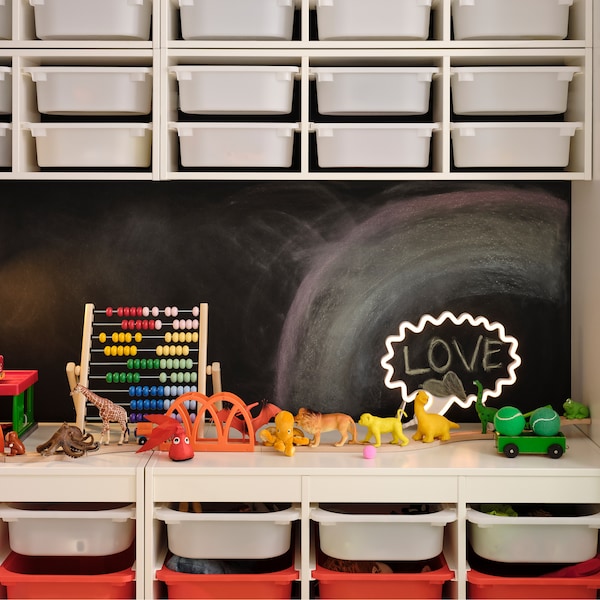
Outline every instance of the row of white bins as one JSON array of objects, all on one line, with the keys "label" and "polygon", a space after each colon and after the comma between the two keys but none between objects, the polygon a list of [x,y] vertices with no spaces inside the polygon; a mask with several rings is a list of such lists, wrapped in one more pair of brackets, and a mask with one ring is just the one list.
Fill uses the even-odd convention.
[{"label": "row of white bins", "polygon": [[[151,0],[28,0],[33,7],[36,37],[43,40],[93,39],[98,40],[149,40],[152,6]],[[451,0],[454,40],[484,39],[564,39],[568,33],[569,11],[574,0]],[[315,0],[317,20],[318,39],[325,40],[425,40],[429,37],[432,0]],[[180,16],[181,36],[185,40],[224,39],[291,40],[297,2],[292,0],[177,0]],[[11,39],[11,0],[1,0],[0,5],[0,39]]]},{"label": "row of white bins", "polygon": [[[582,126],[581,122],[503,122],[498,122],[451,123],[454,166],[458,168],[563,168],[569,165],[571,139]],[[185,167],[226,168],[288,168],[292,165],[295,134],[299,129],[299,123],[170,122],[169,128],[178,134],[181,164]],[[441,127],[438,123],[312,123],[311,128],[315,135],[318,165],[323,168],[426,168],[430,163],[431,138]],[[54,123],[23,123],[22,128],[29,131],[35,140],[39,167],[108,168],[148,168],[151,163],[152,125],[144,123]],[[12,129],[11,123],[0,123],[0,167],[11,167]]]},{"label": "row of white bins", "polygon": [[[535,115],[560,114],[566,112],[569,84],[581,68],[565,66],[481,66],[477,67],[454,67],[450,68],[453,109],[457,115]],[[145,115],[151,112],[152,90],[152,67],[53,66],[23,67],[23,73],[35,82],[38,111],[43,114],[66,115]],[[169,72],[177,78],[179,93],[179,109],[188,114],[289,114],[292,109],[294,80],[299,77],[300,68],[293,66],[184,65],[170,67]],[[432,79],[440,74],[438,67],[312,67],[309,74],[315,78],[318,112],[324,115],[421,115],[428,111]],[[0,114],[11,114],[11,67],[0,66]]]}]

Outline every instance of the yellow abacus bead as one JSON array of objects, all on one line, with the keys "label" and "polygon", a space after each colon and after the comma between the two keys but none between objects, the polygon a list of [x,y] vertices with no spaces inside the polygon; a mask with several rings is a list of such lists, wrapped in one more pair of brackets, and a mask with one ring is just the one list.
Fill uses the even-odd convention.
[{"label": "yellow abacus bead", "polygon": [[197,343],[199,339],[199,335],[198,332],[193,332],[192,337],[192,342]]},{"label": "yellow abacus bead", "polygon": [[164,338],[165,342],[170,343],[172,339],[172,335],[171,332],[166,332]]},{"label": "yellow abacus bead", "polygon": [[130,350],[131,356],[136,356],[137,354],[137,346],[134,345],[130,347]]},{"label": "yellow abacus bead", "polygon": [[107,338],[106,339],[106,334],[105,332],[101,332],[99,335],[99,340],[101,343],[105,343]]},{"label": "yellow abacus bead", "polygon": [[104,355],[106,356],[110,356],[111,352],[111,347],[109,346],[105,346],[104,349]]},{"label": "yellow abacus bead", "polygon": [[111,356],[117,356],[117,347],[113,345],[113,346],[110,347],[110,352]]},{"label": "yellow abacus bead", "polygon": [[111,339],[113,343],[117,343],[118,341],[118,332],[113,332],[112,336],[111,334]]},{"label": "yellow abacus bead", "polygon": [[143,337],[141,332],[136,332],[134,337],[134,341],[137,343],[139,343],[142,341]]},{"label": "yellow abacus bead", "polygon": [[190,355],[189,354],[189,345],[188,347],[187,345],[183,347],[182,352],[184,356]]}]

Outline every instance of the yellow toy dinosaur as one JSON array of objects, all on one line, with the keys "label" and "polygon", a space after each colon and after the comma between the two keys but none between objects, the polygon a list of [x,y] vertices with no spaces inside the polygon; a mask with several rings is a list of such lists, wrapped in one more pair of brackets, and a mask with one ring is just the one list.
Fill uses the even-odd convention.
[{"label": "yellow toy dinosaur", "polygon": [[266,446],[271,446],[288,456],[293,456],[295,452],[295,445],[308,445],[310,441],[303,433],[300,429],[294,427],[294,415],[288,411],[281,411],[274,417],[275,426],[267,427],[259,432],[260,438]]},{"label": "yellow toy dinosaur", "polygon": [[429,413],[426,412],[425,406],[430,398],[425,391],[419,390],[414,401],[414,412],[418,422],[417,431],[413,436],[413,440],[420,441],[427,443],[433,442],[436,438],[442,441],[446,441],[450,439],[450,429],[459,429],[459,425],[449,420],[442,415]]}]

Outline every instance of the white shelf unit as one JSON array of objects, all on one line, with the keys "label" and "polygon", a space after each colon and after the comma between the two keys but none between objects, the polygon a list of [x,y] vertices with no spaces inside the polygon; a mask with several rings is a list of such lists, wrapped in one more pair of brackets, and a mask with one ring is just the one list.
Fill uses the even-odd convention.
[{"label": "white shelf unit", "polygon": [[[456,41],[452,37],[452,0],[434,0],[431,12],[431,35],[424,41],[389,40],[361,40],[319,41],[315,13],[316,0],[297,0],[294,34],[290,41],[183,40],[180,34],[179,0],[171,0],[162,5],[161,46],[163,82],[161,138],[161,179],[278,179],[351,180],[355,179],[392,180],[403,179],[586,180],[591,178],[591,121],[592,109],[591,70],[591,1],[574,0],[569,16],[569,33],[565,40]],[[564,121],[583,123],[572,139],[568,165],[564,168],[488,168],[456,169],[453,164],[450,128],[454,120],[459,120],[452,112],[450,69],[459,65],[528,65],[577,66],[582,70],[570,85],[567,110],[563,117]],[[295,91],[294,107],[287,119],[262,117],[251,120],[299,123],[294,141],[294,160],[290,168],[267,169],[201,168],[180,167],[178,134],[169,130],[168,123],[179,119],[177,83],[168,73],[169,68],[177,64],[198,65],[291,65],[300,67],[299,81]],[[313,66],[435,66],[441,70],[432,83],[430,112],[424,117],[387,119],[391,122],[434,122],[441,127],[432,134],[429,167],[416,169],[404,168],[319,168],[315,150],[315,134],[310,128],[313,122],[327,123],[327,119],[316,112],[315,88],[310,71]],[[385,116],[368,118],[354,117],[342,119],[349,123],[374,122],[386,123]],[[196,120],[220,121],[218,115],[196,117]],[[533,116],[530,121],[545,120]],[[188,115],[184,119],[195,120]],[[525,121],[518,116],[514,120]]]},{"label": "white shelf unit", "polygon": [[[32,455],[33,449],[28,447],[32,440],[25,440],[29,453],[25,456],[6,457],[2,459],[0,479],[2,487],[2,501],[19,503],[34,502],[79,503],[97,504],[102,503],[135,503],[135,563],[136,579],[135,584],[137,600],[145,600],[144,585],[144,540],[145,530],[144,507],[144,474],[149,455],[132,452],[112,452],[99,455],[88,454],[85,458],[73,459],[60,455],[45,457]],[[10,552],[6,526],[3,520],[0,526],[0,555],[2,562]],[[44,441],[57,429],[43,426],[43,430],[50,432]],[[33,435],[43,435],[42,428]]]},{"label": "white shelf unit", "polygon": [[[55,180],[76,179],[158,180],[159,147],[153,138],[151,150],[151,164],[149,168],[120,168],[80,167],[40,168],[37,161],[35,141],[30,132],[23,127],[23,123],[56,122],[126,122],[125,117],[91,116],[79,117],[70,115],[59,118],[40,114],[37,107],[35,83],[23,72],[23,68],[33,66],[86,66],[127,67],[136,66],[153,68],[152,109],[150,114],[132,119],[136,123],[150,124],[153,131],[158,129],[160,88],[159,63],[159,0],[144,0],[151,3],[152,15],[149,41],[107,39],[99,40],[41,40],[36,37],[34,9],[28,0],[4,0],[12,3],[12,39],[0,39],[0,65],[12,67],[12,114],[0,116],[3,121],[12,123],[12,163],[10,168],[0,169],[0,179]],[[159,137],[152,132],[152,138]]]},{"label": "white shelf unit", "polygon": [[[433,0],[431,11],[431,32],[426,40],[319,40],[316,20],[316,0],[295,0],[295,22],[292,39],[288,41],[240,40],[185,40],[181,38],[179,0],[152,0],[151,39],[147,41],[89,40],[39,40],[35,38],[34,11],[28,0],[4,0],[12,3],[12,38],[0,41],[0,66],[13,66],[13,115],[0,117],[12,126],[12,166],[0,169],[0,179],[49,179],[256,180],[432,180],[591,180],[592,112],[592,0],[574,0],[569,12],[569,32],[565,40],[493,40],[471,41],[454,40],[452,34],[452,0]],[[21,72],[22,65],[37,61],[41,64],[60,64],[62,60],[87,65],[122,64],[152,65],[154,82],[153,107],[149,120],[152,124],[152,160],[149,169],[39,169],[30,133],[21,127],[24,122],[43,120],[32,101],[31,83]],[[500,65],[574,65],[582,68],[569,87],[568,107],[563,120],[583,124],[571,140],[568,165],[564,168],[485,168],[457,169],[453,166],[451,132],[453,119],[449,69],[457,65]],[[294,107],[288,118],[264,117],[265,122],[288,122],[297,124],[293,145],[294,156],[291,167],[267,168],[183,168],[180,163],[179,140],[176,133],[169,129],[169,123],[178,119],[177,83],[167,70],[176,64],[223,65],[293,65],[301,69],[294,93]],[[315,87],[310,72],[312,66],[404,66],[433,65],[441,70],[432,82],[431,109],[425,117],[398,117],[397,121],[421,122],[425,120],[439,124],[439,131],[434,131],[431,140],[429,165],[424,168],[320,168],[315,153],[315,136],[311,123],[328,121],[316,113]],[[393,121],[383,117],[351,117],[342,119],[350,123]]]},{"label": "white shelf unit", "polygon": [[344,450],[326,452],[309,448],[299,449],[292,459],[274,451],[256,451],[252,453],[203,453],[184,463],[174,463],[163,453],[154,453],[147,466],[145,499],[146,527],[145,562],[146,592],[149,599],[165,598],[165,591],[154,575],[162,566],[166,552],[167,534],[165,524],[155,516],[155,507],[161,503],[190,501],[205,502],[279,502],[300,503],[301,511],[299,551],[297,559],[302,600],[311,598],[311,573],[315,566],[310,514],[311,507],[321,503],[442,503],[456,509],[456,521],[447,525],[444,540],[444,556],[455,576],[449,584],[450,598],[468,599],[467,575],[469,571],[466,510],[470,503],[536,503],[595,504],[600,502],[597,466],[600,462],[600,450],[578,427],[569,427],[567,433],[569,449],[559,461],[544,456],[522,455],[512,461],[496,451],[492,440],[468,441],[433,447],[413,442],[411,448],[381,449],[374,460],[363,459],[360,450],[350,453]]}]

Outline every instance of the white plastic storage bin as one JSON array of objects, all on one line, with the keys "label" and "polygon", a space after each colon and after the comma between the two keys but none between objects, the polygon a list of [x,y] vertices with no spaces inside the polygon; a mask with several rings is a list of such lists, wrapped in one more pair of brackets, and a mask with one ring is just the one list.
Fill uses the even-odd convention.
[{"label": "white plastic storage bin", "polygon": [[453,110],[456,114],[463,115],[539,115],[560,114],[566,112],[569,85],[576,73],[582,73],[579,67],[559,66],[483,66],[481,67],[454,67],[450,69]]},{"label": "white plastic storage bin", "polygon": [[150,33],[152,10],[152,0],[28,0],[34,8],[34,19],[36,36],[42,40],[121,40],[146,41],[150,39]]},{"label": "white plastic storage bin", "polygon": [[[557,516],[500,516],[482,512],[480,506],[472,506],[467,509],[468,538],[474,552],[480,557],[497,562],[512,563],[578,563],[593,558],[598,552],[598,530],[600,526],[600,507],[591,505],[577,505],[569,506],[555,505],[550,513]],[[515,505],[514,508],[519,515],[528,514],[523,506]]]},{"label": "white plastic storage bin", "polygon": [[0,66],[0,114],[10,114],[12,111],[12,71],[11,67]]},{"label": "white plastic storage bin", "polygon": [[0,518],[8,524],[10,548],[16,553],[31,556],[41,555],[48,556],[107,556],[127,550],[131,545],[135,537],[135,508],[134,504],[122,505],[75,503],[28,503],[16,505],[6,504],[0,505]]},{"label": "white plastic storage bin", "polygon": [[12,164],[12,125],[9,123],[0,123],[0,168],[10,168]]},{"label": "white plastic storage bin", "polygon": [[84,123],[64,122],[66,123],[23,123],[23,128],[30,131],[35,140],[38,166],[43,167],[69,167],[126,168],[148,168],[151,162],[151,148],[152,126],[146,123],[106,123],[102,122]]},{"label": "white plastic storage bin", "polygon": [[320,167],[327,168],[423,168],[428,166],[429,161],[431,140],[433,132],[439,129],[439,124],[417,123],[312,123],[310,128],[316,133],[317,160]]},{"label": "white plastic storage bin", "polygon": [[452,0],[452,9],[453,35],[455,40],[469,40],[486,39],[491,40],[514,39],[565,39],[568,34],[569,12],[574,0]]},{"label": "white plastic storage bin", "polygon": [[142,115],[150,113],[152,102],[152,69],[148,67],[46,66],[24,68],[23,72],[31,77],[36,85],[37,104],[39,113],[59,115]]},{"label": "white plastic storage bin", "polygon": [[414,115],[425,114],[429,109],[430,90],[433,77],[439,74],[439,68],[435,67],[312,67],[309,72],[315,77],[316,85],[317,106],[319,113],[326,115]]},{"label": "white plastic storage bin", "polygon": [[164,506],[156,506],[154,517],[166,523],[168,547],[173,554],[188,558],[219,559],[262,559],[276,557],[286,553],[291,547],[292,524],[300,518],[300,509],[295,506],[272,512],[233,512],[219,513],[207,512],[197,513],[183,512]]},{"label": "white plastic storage bin", "polygon": [[459,168],[492,167],[504,167],[555,168],[566,167],[569,162],[571,140],[577,130],[582,129],[582,123],[574,122],[472,122],[472,123],[451,123],[451,136],[454,155],[454,165]]},{"label": "white plastic storage bin", "polygon": [[295,0],[179,0],[180,11],[181,33],[184,40],[287,40],[292,40],[295,5]]},{"label": "white plastic storage bin", "polygon": [[376,40],[380,39],[399,40],[426,40],[429,36],[429,31],[432,0],[316,0],[317,27],[319,40]]},{"label": "white plastic storage bin", "polygon": [[196,65],[188,66],[173,66],[168,70],[177,77],[179,92],[179,107],[184,113],[197,114],[287,114],[292,111],[294,80],[299,74],[299,68],[294,66],[268,66]]},{"label": "white plastic storage bin", "polygon": [[320,547],[323,553],[329,556],[344,560],[418,561],[432,559],[442,553],[445,526],[456,520],[456,511],[452,508],[445,508],[440,505],[433,505],[421,512],[413,512],[408,505],[362,504],[327,505],[323,504],[310,510],[310,518],[318,524]]},{"label": "white plastic storage bin", "polygon": [[12,38],[12,0],[0,0],[0,39],[4,39],[8,40]]},{"label": "white plastic storage bin", "polygon": [[300,125],[296,123],[253,122],[180,122],[169,124],[170,128],[176,130],[179,138],[181,164],[185,167],[275,167],[289,168],[292,163],[294,136]]}]

